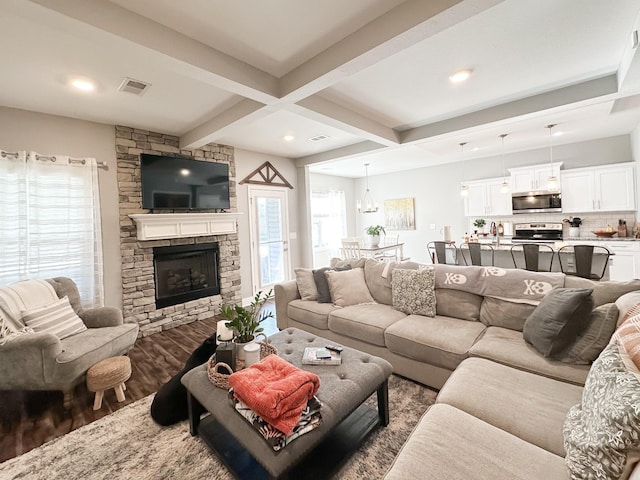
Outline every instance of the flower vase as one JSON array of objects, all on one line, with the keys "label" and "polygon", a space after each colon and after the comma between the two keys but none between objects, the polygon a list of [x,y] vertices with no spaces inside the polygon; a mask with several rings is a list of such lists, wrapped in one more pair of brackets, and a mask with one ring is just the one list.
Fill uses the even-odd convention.
[{"label": "flower vase", "polygon": [[378,246],[380,241],[380,236],[378,235],[371,235],[370,238],[371,236],[370,240],[371,246]]}]

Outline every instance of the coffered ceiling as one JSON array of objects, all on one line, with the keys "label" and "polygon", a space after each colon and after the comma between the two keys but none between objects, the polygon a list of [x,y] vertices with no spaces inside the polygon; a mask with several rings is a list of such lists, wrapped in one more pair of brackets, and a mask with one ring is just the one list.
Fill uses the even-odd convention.
[{"label": "coffered ceiling", "polygon": [[[498,135],[508,133],[505,149],[509,152],[548,146],[547,124],[556,122],[557,144],[631,133],[640,121],[640,58],[636,47],[640,0],[475,0],[83,0],[1,0],[0,5],[0,105],[178,135],[185,148],[215,142],[286,157],[320,172],[361,178],[366,162],[372,175],[502,153]],[[125,76],[151,84],[141,97],[117,90]],[[93,92],[79,92],[68,85],[77,76],[95,82]],[[452,85],[447,78],[459,69],[472,69],[472,76],[464,83]]]}]

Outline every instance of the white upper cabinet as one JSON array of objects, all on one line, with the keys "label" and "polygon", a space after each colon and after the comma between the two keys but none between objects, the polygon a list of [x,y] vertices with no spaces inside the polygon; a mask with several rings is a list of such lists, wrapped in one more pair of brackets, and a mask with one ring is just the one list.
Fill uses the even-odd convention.
[{"label": "white upper cabinet", "polygon": [[511,185],[513,193],[519,193],[533,191],[545,191],[549,190],[548,185],[548,180],[550,176],[554,176],[560,180],[560,168],[563,162],[557,162],[534,166],[513,168],[509,169],[511,176]]},{"label": "white upper cabinet", "polygon": [[498,216],[502,216],[511,215],[512,211],[511,206],[511,193],[502,193],[501,189],[503,181],[502,177],[498,178],[488,179],[466,182],[463,183],[468,187],[468,194],[465,198],[465,215],[469,217]]},{"label": "white upper cabinet", "polygon": [[636,209],[635,192],[635,171],[632,163],[610,165],[567,170],[563,171],[561,180],[562,190],[562,210],[566,213],[577,213],[611,211],[632,211]]}]

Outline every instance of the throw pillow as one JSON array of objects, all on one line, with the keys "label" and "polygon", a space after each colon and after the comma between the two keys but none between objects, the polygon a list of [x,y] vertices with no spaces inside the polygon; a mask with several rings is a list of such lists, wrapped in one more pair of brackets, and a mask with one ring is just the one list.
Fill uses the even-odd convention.
[{"label": "throw pillow", "polygon": [[553,290],[544,297],[534,311],[525,321],[523,331],[525,341],[530,344],[544,356],[548,357],[556,354],[566,348],[568,344],[575,340],[579,333],[586,327],[588,318],[593,307],[592,289],[580,289],[558,288]]},{"label": "throw pillow", "polygon": [[554,356],[554,358],[566,363],[587,365],[592,363],[598,356],[609,342],[615,330],[618,316],[618,309],[615,303],[610,303],[595,308],[591,313],[587,323],[586,329],[565,349]]},{"label": "throw pillow", "polygon": [[352,266],[346,266],[344,267],[334,267],[336,268],[324,267],[313,271],[313,277],[316,284],[317,292],[318,292],[317,299],[317,303],[332,303],[331,292],[330,293],[328,282],[324,273],[330,270],[341,271],[350,270]]},{"label": "throw pillow", "polygon": [[302,300],[306,300],[313,301],[317,300],[318,292],[312,270],[303,268],[295,268],[294,271],[296,278],[297,286]]},{"label": "throw pillow", "polygon": [[423,269],[415,270],[396,269],[393,273],[392,284],[392,294],[393,308],[407,314],[413,314],[434,317],[436,313],[435,278],[435,270],[431,267]]},{"label": "throw pillow", "polygon": [[627,473],[632,464],[631,457],[637,449],[640,432],[640,411],[637,407],[640,403],[640,372],[627,362],[624,353],[615,341],[607,346],[593,364],[587,377],[581,403],[574,406],[570,409],[565,421],[563,431],[566,455],[565,460],[571,479],[618,479]]},{"label": "throw pillow", "polygon": [[334,271],[330,270],[325,273],[328,283],[332,300],[335,305],[342,307],[367,303],[373,303],[375,302],[369,291],[365,281],[364,272],[364,268],[355,268],[347,271]]},{"label": "throw pillow", "polygon": [[637,368],[640,368],[640,313],[625,320],[615,333],[615,337],[618,342],[626,352]]},{"label": "throw pillow", "polygon": [[41,332],[52,333],[60,339],[85,331],[87,328],[71,307],[67,296],[57,301],[46,306],[31,310],[23,311],[22,319],[27,327],[31,328],[36,332]]}]

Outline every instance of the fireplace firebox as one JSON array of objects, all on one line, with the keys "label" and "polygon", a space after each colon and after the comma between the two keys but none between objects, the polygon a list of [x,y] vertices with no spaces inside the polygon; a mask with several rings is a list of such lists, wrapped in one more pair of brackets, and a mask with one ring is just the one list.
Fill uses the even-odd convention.
[{"label": "fireplace firebox", "polygon": [[156,300],[156,309],[183,303],[200,298],[220,294],[219,265],[219,251],[218,242],[201,244],[160,247],[153,247]]}]

